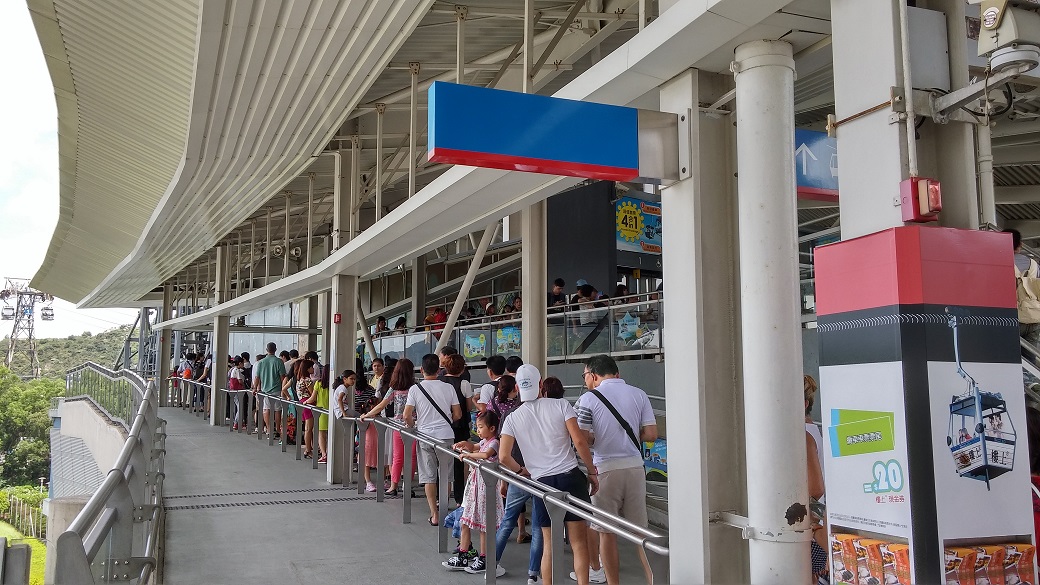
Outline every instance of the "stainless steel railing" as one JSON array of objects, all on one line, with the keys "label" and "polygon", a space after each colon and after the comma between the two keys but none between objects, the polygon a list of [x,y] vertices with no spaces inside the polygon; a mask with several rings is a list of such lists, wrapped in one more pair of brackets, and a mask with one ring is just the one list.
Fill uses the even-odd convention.
[{"label": "stainless steel railing", "polygon": [[[448,514],[449,484],[452,480],[454,460],[460,460],[470,467],[472,473],[479,473],[488,486],[500,481],[513,485],[544,501],[552,520],[551,533],[554,551],[564,551],[564,516],[570,512],[609,531],[649,552],[664,556],[670,555],[667,535],[650,528],[640,526],[581,500],[573,499],[565,492],[555,491],[532,479],[518,475],[494,463],[463,459],[452,448],[452,442],[432,438],[404,425],[399,421],[382,417],[362,419],[357,411],[349,410],[348,415],[328,422],[338,425],[348,445],[357,436],[357,461],[363,466],[366,455],[366,434],[369,424],[400,433],[406,455],[410,453],[417,442],[434,447],[438,461],[438,516],[442,521]],[[224,419],[223,398],[216,404],[217,424],[227,424],[233,431],[237,422],[239,433],[256,432],[259,441],[266,437],[269,446],[273,446],[276,438],[272,427],[265,430],[248,417],[235,421]],[[412,458],[405,456],[401,489],[403,502],[402,523],[411,523],[412,477],[414,472]],[[317,417],[323,414],[331,416],[328,409],[277,396],[266,396],[283,404],[283,415],[285,408],[291,406],[301,410],[309,410],[314,414],[313,435],[314,445],[318,445],[319,435]],[[556,582],[566,582],[570,567],[564,565],[568,557],[562,554],[554,554],[552,571]],[[221,393],[229,400],[251,400],[255,411],[260,402],[251,390],[231,391],[220,387]],[[377,461],[386,461],[386,432],[376,432]],[[489,549],[485,582],[493,585],[496,581],[495,572],[497,561]],[[348,485],[355,481],[351,454],[344,458],[343,482]],[[438,551],[448,553],[449,530],[442,526],[438,530]],[[486,498],[487,518],[496,517],[496,504],[493,498]],[[296,459],[301,460],[303,439],[298,426],[296,445]],[[383,502],[385,497],[382,489],[376,489],[375,497],[376,502]],[[365,483],[357,478],[358,494],[364,495]],[[288,441],[284,439],[284,421],[283,417],[283,439],[280,443],[282,452],[286,452]],[[312,469],[318,468],[318,456],[313,456],[311,462]],[[488,488],[488,495],[497,492]],[[494,542],[489,533],[488,542]]]},{"label": "stainless steel railing", "polygon": [[[66,393],[87,397],[110,413],[110,408],[103,405],[104,400],[118,408],[125,404],[136,405],[136,415],[131,420],[128,437],[115,463],[102,484],[69,526],[57,539],[54,581],[57,585],[121,581],[144,584],[160,564],[158,548],[163,516],[163,491],[166,421],[157,416],[157,395],[155,382],[145,382],[137,373],[127,370],[116,372],[91,362],[68,372]],[[117,396],[119,391],[125,391],[129,396]]]}]

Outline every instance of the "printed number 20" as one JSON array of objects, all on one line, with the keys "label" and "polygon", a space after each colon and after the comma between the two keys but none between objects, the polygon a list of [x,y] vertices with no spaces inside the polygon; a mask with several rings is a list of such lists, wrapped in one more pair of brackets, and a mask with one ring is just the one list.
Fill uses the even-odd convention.
[{"label": "printed number 20", "polygon": [[873,490],[875,493],[896,492],[901,491],[903,487],[903,476],[901,467],[896,460],[889,460],[887,463],[879,461],[874,463],[873,470],[874,481]]}]

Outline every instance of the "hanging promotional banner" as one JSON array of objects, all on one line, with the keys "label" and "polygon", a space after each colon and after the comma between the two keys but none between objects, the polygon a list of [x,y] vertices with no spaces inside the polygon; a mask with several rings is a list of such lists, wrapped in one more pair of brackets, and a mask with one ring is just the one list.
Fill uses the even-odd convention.
[{"label": "hanging promotional banner", "polygon": [[660,204],[645,201],[630,197],[623,197],[615,203],[616,215],[616,233],[617,249],[627,251],[651,254],[661,254],[662,247],[661,208]]}]

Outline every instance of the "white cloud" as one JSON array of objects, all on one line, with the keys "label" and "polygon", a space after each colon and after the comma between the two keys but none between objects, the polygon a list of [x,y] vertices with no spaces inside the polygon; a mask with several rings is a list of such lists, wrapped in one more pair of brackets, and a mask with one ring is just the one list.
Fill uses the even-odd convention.
[{"label": "white cloud", "polygon": [[[5,79],[12,80],[10,87],[0,94],[0,127],[5,130],[0,144],[0,246],[5,252],[0,259],[0,277],[31,278],[37,271],[45,255],[58,215],[59,171],[58,167],[56,107],[51,79],[25,2],[0,2],[0,20],[3,24],[0,40],[0,54],[8,56],[0,67]],[[88,331],[97,332],[134,321],[137,311],[122,309],[102,309],[78,310],[70,303],[58,299],[54,305],[56,316],[54,321],[37,321],[37,337],[63,337]],[[0,324],[0,335],[7,335],[6,326],[10,321]]]}]

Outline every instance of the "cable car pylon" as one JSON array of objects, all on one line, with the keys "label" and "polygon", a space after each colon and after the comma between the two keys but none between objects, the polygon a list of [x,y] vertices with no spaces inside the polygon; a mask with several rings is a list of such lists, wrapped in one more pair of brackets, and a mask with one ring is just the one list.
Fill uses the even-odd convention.
[{"label": "cable car pylon", "polygon": [[[4,365],[14,373],[19,375],[24,379],[40,378],[41,369],[37,353],[35,329],[36,305],[43,305],[40,316],[44,320],[54,320],[53,296],[31,288],[28,279],[6,277],[4,289],[0,290],[0,319],[14,321],[5,358]],[[24,354],[26,358],[24,365],[16,357],[20,354]]]}]

